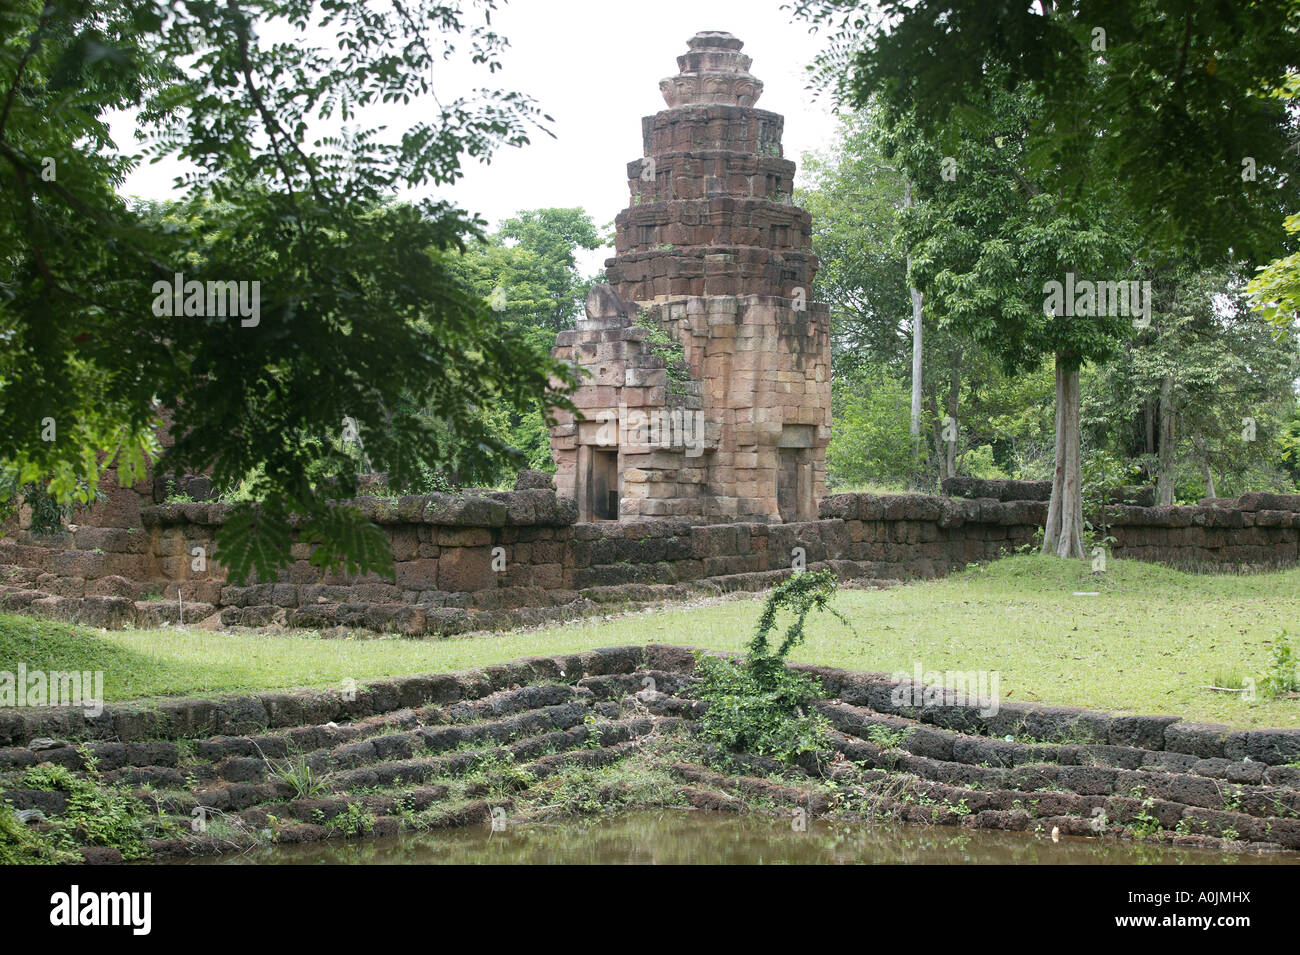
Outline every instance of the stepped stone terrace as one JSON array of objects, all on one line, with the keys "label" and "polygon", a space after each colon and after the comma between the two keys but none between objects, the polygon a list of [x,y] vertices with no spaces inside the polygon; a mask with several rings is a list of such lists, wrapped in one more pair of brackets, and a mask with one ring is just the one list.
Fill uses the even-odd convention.
[{"label": "stepped stone terrace", "polygon": [[[133,855],[150,859],[240,851],[260,845],[310,842],[653,806],[869,821],[883,818],[930,825],[1017,831],[1233,851],[1282,852],[1300,850],[1300,730],[1241,730],[1164,716],[1126,715],[1004,701],[996,708],[953,699],[949,689],[825,667],[795,666],[822,685],[812,709],[829,722],[828,747],[787,765],[754,753],[712,754],[697,736],[702,712],[695,655],[686,647],[646,645],[519,660],[468,671],[379,680],[350,692],[308,691],[109,705],[94,717],[66,707],[0,712],[0,796],[47,829],[72,808],[65,792],[39,785],[39,770],[54,766],[124,786],[157,812]],[[121,862],[117,847],[90,845],[78,849],[84,862]],[[306,793],[286,768],[310,766],[318,784]],[[661,780],[648,789],[628,780]]]}]

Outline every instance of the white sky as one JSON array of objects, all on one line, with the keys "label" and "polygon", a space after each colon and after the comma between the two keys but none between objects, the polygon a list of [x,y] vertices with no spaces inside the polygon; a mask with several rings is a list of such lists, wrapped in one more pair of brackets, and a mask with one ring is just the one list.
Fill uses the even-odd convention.
[{"label": "white sky", "polygon": [[[625,164],[642,155],[639,119],[666,107],[657,87],[660,79],[677,72],[676,56],[687,51],[686,40],[700,30],[723,30],[736,34],[754,61],[750,71],[766,84],[757,106],[785,115],[784,155],[798,162],[803,151],[826,148],[836,125],[825,98],[814,101],[804,68],[821,48],[822,39],[781,9],[783,0],[513,0],[496,11],[492,23],[512,44],[503,57],[504,69],[494,75],[453,61],[438,69],[437,89],[464,92],[479,85],[519,90],[533,96],[544,113],[553,116],[555,139],[538,133],[527,148],[499,150],[489,165],[471,165],[459,184],[436,192],[494,224],[524,208],[582,206],[602,228],[629,204]],[[138,168],[128,180],[125,193],[150,198],[167,198],[177,166],[165,164]],[[367,112],[366,123],[386,123],[394,130],[411,122],[399,106]],[[595,271],[612,249],[582,256],[583,272]],[[129,130],[114,124],[120,146],[132,148]]]}]

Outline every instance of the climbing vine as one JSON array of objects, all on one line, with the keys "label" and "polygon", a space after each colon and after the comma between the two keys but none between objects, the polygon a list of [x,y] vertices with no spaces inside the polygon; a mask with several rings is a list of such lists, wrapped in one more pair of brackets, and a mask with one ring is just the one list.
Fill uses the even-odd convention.
[{"label": "climbing vine", "polygon": [[649,334],[645,342],[646,348],[653,356],[664,360],[668,379],[668,393],[676,395],[687,394],[685,385],[692,381],[689,364],[686,360],[684,346],[661,326],[647,315],[637,316],[636,325],[646,329]]},{"label": "climbing vine", "polygon": [[[815,610],[828,610],[848,626],[849,622],[828,604],[837,587],[834,573],[826,570],[796,574],[771,591],[742,663],[699,655],[696,667],[702,679],[695,689],[696,697],[710,704],[699,722],[702,741],[729,752],[749,752],[791,762],[801,754],[825,748],[828,740],[826,719],[805,711],[810,702],[822,695],[822,689],[815,679],[786,668],[787,653],[803,642],[806,617]],[[779,645],[773,649],[769,639],[783,610],[794,615]]]}]

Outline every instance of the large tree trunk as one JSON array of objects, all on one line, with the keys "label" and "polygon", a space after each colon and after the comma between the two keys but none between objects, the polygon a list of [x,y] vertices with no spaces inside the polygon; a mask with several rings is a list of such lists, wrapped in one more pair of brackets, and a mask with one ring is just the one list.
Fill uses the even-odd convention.
[{"label": "large tree trunk", "polygon": [[953,440],[947,442],[944,451],[945,477],[955,477],[957,472],[957,451],[960,435],[958,420],[961,379],[961,368],[960,353],[955,351],[950,354],[949,392],[947,414],[951,419]]},{"label": "large tree trunk", "polygon": [[1044,554],[1065,557],[1082,558],[1084,554],[1082,540],[1083,525],[1081,475],[1080,380],[1079,369],[1068,369],[1059,353],[1056,357],[1056,442],[1054,475],[1042,550]]},{"label": "large tree trunk", "polygon": [[1216,488],[1208,454],[1203,437],[1198,434],[1194,439],[1194,444],[1197,456],[1201,462],[1206,496],[1210,498],[1217,497]]},{"label": "large tree trunk", "polygon": [[1156,495],[1158,504],[1164,506],[1172,505],[1174,500],[1174,464],[1176,437],[1175,431],[1176,419],[1174,412],[1172,396],[1173,386],[1173,377],[1167,374],[1162,381],[1159,403],[1159,433]]},{"label": "large tree trunk", "polygon": [[[910,431],[913,441],[919,444],[921,428],[923,354],[922,293],[915,287],[909,286],[912,310],[912,377]],[[906,206],[912,207],[912,189],[910,182],[905,185]],[[906,257],[906,266],[909,276],[912,265],[912,258],[909,251]]]},{"label": "large tree trunk", "polygon": [[[923,385],[923,336],[922,313],[922,293],[914,287],[910,288],[913,321],[912,350],[912,381],[910,430],[914,441],[920,441]],[[912,267],[910,255],[908,255],[908,268]]]}]

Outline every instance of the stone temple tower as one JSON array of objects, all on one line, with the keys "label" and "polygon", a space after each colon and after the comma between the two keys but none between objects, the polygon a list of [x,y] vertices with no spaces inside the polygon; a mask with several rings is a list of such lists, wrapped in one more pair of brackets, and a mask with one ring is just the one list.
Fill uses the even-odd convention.
[{"label": "stone temple tower", "polygon": [[811,253],[811,216],[791,203],[795,164],[782,156],[783,116],[755,108],[764,84],[749,73],[751,58],[741,54],[742,42],[729,33],[709,31],[696,34],[678,59],[679,73],[659,83],[668,108],[642,120],[644,156],[627,165],[632,204],[616,216],[615,257],[606,261],[607,285],[595,286],[575,330],[560,333],[554,354],[582,369],[584,380],[572,397],[582,417],[561,413],[551,436],[559,493],[576,498],[581,521],[685,516],[705,522],[815,520],[831,423],[830,356],[827,307],[811,301],[817,258]]}]

